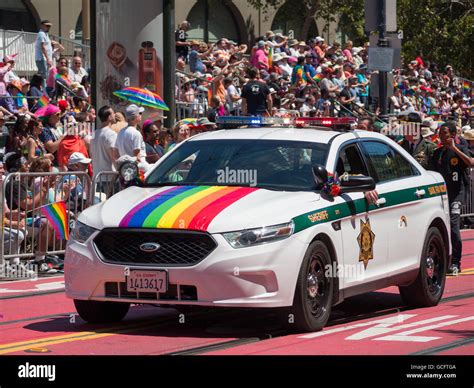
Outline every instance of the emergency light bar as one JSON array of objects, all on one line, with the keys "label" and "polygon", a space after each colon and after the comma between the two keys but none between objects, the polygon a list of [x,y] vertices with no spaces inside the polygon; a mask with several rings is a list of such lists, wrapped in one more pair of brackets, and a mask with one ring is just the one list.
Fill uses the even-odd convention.
[{"label": "emergency light bar", "polygon": [[252,126],[256,127],[271,126],[309,127],[313,126],[317,126],[331,128],[344,128],[351,129],[356,123],[356,117],[343,117],[339,118],[331,117],[303,117],[299,118],[289,117],[284,118],[280,117],[243,116],[221,116],[216,118],[216,123],[221,125],[225,128],[234,128],[238,126]]},{"label": "emergency light bar", "polygon": [[342,117],[338,118],[330,117],[304,117],[300,118],[295,118],[295,125],[299,127],[315,126],[334,127],[349,126],[356,124],[357,119],[354,117]]}]

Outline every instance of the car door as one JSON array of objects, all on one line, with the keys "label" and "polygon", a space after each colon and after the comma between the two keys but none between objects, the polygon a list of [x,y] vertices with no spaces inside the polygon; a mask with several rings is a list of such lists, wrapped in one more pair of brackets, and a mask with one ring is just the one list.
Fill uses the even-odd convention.
[{"label": "car door", "polygon": [[[343,243],[344,261],[344,272],[340,272],[340,281],[344,288],[350,288],[378,279],[384,275],[388,249],[388,236],[386,225],[384,208],[370,210],[363,192],[343,194],[336,199],[340,205],[342,214],[350,214],[350,216],[340,219],[340,226]],[[339,177],[346,173],[353,175],[369,175],[368,166],[361,153],[357,139],[344,143],[340,146],[332,165],[328,159],[328,170],[337,172]]]},{"label": "car door", "polygon": [[361,139],[359,145],[369,167],[369,173],[376,181],[376,187],[379,197],[377,210],[370,212],[380,214],[383,218],[380,222],[388,236],[389,247],[387,260],[384,270],[386,275],[402,273],[418,267],[420,254],[424,238],[423,234],[428,220],[429,210],[429,201],[423,200],[428,194],[425,186],[427,182],[420,170],[403,155],[404,151],[391,144],[391,139],[386,141],[375,139]]}]

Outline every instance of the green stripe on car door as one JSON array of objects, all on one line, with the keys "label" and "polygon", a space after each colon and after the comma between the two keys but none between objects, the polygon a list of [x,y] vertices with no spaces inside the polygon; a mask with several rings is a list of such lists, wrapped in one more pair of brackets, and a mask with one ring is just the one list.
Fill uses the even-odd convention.
[{"label": "green stripe on car door", "polygon": [[[318,224],[323,223],[336,221],[340,219],[378,209],[379,207],[375,205],[367,205],[365,198],[353,201],[351,200],[338,204],[315,210],[292,218],[295,225],[295,234],[303,230]],[[389,192],[382,195],[387,201],[382,207],[385,208],[415,201],[439,196],[446,193],[446,189],[444,184],[433,184]],[[425,190],[425,195],[421,197],[416,196],[416,190]]]}]

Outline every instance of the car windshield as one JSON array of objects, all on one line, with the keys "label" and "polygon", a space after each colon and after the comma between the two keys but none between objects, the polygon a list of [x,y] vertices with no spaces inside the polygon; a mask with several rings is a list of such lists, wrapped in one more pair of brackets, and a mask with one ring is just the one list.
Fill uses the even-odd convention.
[{"label": "car windshield", "polygon": [[179,147],[150,174],[145,182],[146,186],[185,185],[236,186],[246,186],[283,191],[317,191],[312,172],[312,167],[316,164],[325,165],[328,152],[329,144],[295,141],[253,140],[205,140],[189,141]]}]

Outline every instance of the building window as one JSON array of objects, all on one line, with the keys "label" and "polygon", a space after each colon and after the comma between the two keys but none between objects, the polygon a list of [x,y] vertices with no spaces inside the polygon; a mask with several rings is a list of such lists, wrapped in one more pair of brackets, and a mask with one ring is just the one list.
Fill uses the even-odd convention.
[{"label": "building window", "polygon": [[25,1],[15,0],[0,0],[0,29],[14,30],[18,31],[37,32],[38,28],[34,17],[28,8],[25,4]]},{"label": "building window", "polygon": [[240,43],[241,39],[235,17],[227,5],[223,2],[219,1],[198,0],[191,10],[187,18],[192,28],[188,31],[189,39],[206,40],[206,34],[208,42],[215,42],[224,37],[235,42]]}]

